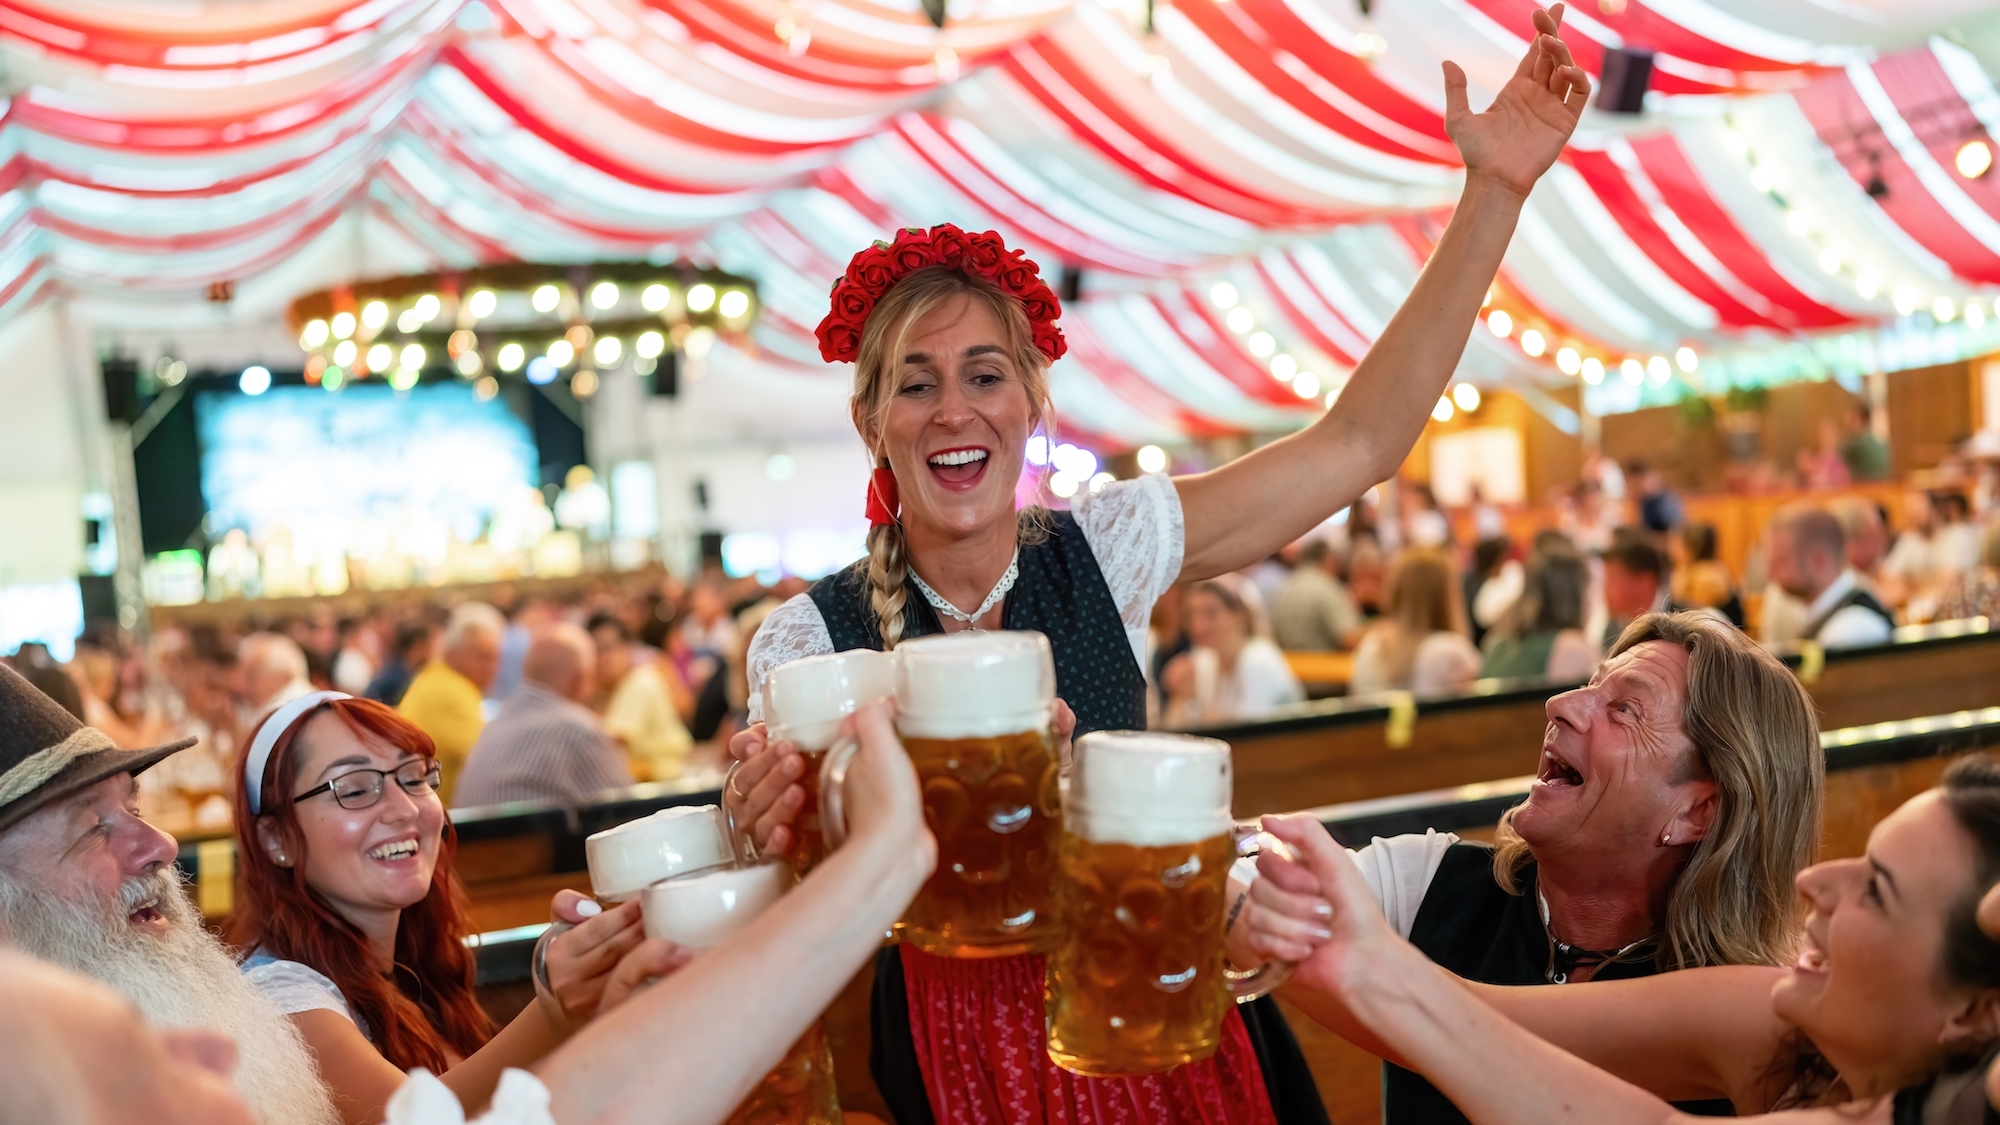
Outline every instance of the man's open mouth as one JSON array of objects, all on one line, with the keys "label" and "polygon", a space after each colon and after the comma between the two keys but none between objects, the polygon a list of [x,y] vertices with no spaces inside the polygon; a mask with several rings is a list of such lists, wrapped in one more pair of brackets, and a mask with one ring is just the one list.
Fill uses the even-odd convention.
[{"label": "man's open mouth", "polygon": [[1583,785],[1583,778],[1580,772],[1552,750],[1545,747],[1537,776],[1538,782],[1550,787],[1574,787]]}]

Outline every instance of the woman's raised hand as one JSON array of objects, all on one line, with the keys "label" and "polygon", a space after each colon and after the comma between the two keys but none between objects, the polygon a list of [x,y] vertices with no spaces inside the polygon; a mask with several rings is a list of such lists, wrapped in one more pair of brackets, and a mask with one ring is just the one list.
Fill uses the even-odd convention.
[{"label": "woman's raised hand", "polygon": [[1576,126],[1591,90],[1588,75],[1574,63],[1559,34],[1564,5],[1559,2],[1548,9],[1537,9],[1531,17],[1536,35],[1516,71],[1484,113],[1472,114],[1468,103],[1466,74],[1453,62],[1443,62],[1447,107],[1445,126],[1465,161],[1469,178],[1481,178],[1525,198],[1542,174],[1554,163]]},{"label": "woman's raised hand", "polygon": [[788,741],[768,742],[766,725],[760,721],[738,732],[729,741],[729,751],[735,763],[722,799],[732,821],[740,832],[748,835],[760,855],[767,857],[783,856],[797,838],[791,826],[805,806],[805,792],[799,782],[807,765],[796,746]]},{"label": "woman's raised hand", "polygon": [[601,909],[586,896],[572,890],[559,891],[551,905],[554,920],[575,923],[575,928],[557,935],[548,945],[546,960],[548,986],[568,1018],[577,1025],[590,1019],[601,1006],[615,969],[644,939],[639,902],[635,899],[609,909]]}]

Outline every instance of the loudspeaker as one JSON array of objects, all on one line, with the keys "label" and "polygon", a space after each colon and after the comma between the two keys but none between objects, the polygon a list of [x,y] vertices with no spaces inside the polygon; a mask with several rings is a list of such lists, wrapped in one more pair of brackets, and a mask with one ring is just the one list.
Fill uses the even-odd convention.
[{"label": "loudspeaker", "polygon": [[719,531],[701,531],[699,535],[699,551],[702,569],[706,570],[711,567],[720,567],[722,563],[722,549],[724,534]]},{"label": "loudspeaker", "polygon": [[102,360],[101,370],[107,420],[135,423],[142,413],[137,386],[138,369],[136,361],[128,357],[114,356]]},{"label": "loudspeaker", "polygon": [[678,369],[680,352],[676,349],[669,349],[658,357],[652,379],[652,393],[657,396],[675,398],[678,393]]},{"label": "loudspeaker", "polygon": [[1597,108],[1607,113],[1636,114],[1643,111],[1643,102],[1653,67],[1654,53],[1647,50],[1606,48],[1600,74],[1600,88],[1596,101]]},{"label": "loudspeaker", "polygon": [[119,619],[115,582],[112,576],[83,575],[78,580],[86,625],[107,621],[115,625]]},{"label": "loudspeaker", "polygon": [[1066,264],[1063,269],[1059,285],[1059,299],[1066,304],[1072,304],[1080,300],[1082,277],[1082,268]]}]

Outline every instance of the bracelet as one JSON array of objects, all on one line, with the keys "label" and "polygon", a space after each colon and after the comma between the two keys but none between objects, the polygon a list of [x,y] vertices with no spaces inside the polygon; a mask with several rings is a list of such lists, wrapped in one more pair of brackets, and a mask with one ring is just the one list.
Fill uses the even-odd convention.
[{"label": "bracelet", "polygon": [[558,1031],[566,1033],[573,1025],[572,1019],[548,981],[546,958],[549,945],[561,933],[574,927],[569,923],[557,922],[551,924],[536,941],[531,956],[531,976],[537,1000],[546,1016]]}]

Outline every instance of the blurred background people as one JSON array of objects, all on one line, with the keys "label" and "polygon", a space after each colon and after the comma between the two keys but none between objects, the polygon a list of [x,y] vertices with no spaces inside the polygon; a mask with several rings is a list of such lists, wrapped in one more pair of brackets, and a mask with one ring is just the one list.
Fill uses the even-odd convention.
[{"label": "blurred background people", "polygon": [[1403,552],[1390,574],[1385,615],[1369,628],[1356,651],[1350,693],[1363,694],[1395,689],[1426,695],[1463,689],[1479,677],[1483,658],[1464,633],[1456,589],[1445,557],[1436,550],[1410,549]]},{"label": "blurred background people", "polygon": [[437,655],[416,672],[396,709],[432,739],[443,770],[442,798],[449,804],[453,800],[456,782],[485,724],[484,693],[494,684],[500,668],[502,640],[508,624],[498,611],[486,603],[468,602],[452,610]]},{"label": "blurred background people", "polygon": [[1298,562],[1278,586],[1270,602],[1272,637],[1280,648],[1289,651],[1331,651],[1351,649],[1359,638],[1361,622],[1353,600],[1334,573],[1336,560],[1331,544],[1317,537],[1304,544],[1299,553]]},{"label": "blurred background people", "polygon": [[694,741],[681,719],[679,701],[688,693],[662,655],[633,641],[624,623],[614,615],[601,612],[591,618],[587,629],[596,647],[599,690],[605,731],[625,749],[633,775],[641,781],[671,780],[681,776]]},{"label": "blurred background people", "polygon": [[418,616],[395,625],[389,650],[376,673],[359,695],[393,706],[399,705],[417,670],[429,660],[436,637],[436,628],[427,616]]},{"label": "blurred background people", "polygon": [[1560,534],[1546,533],[1537,537],[1535,548],[1524,565],[1522,594],[1502,616],[1486,638],[1481,678],[1546,677],[1563,682],[1577,682],[1587,679],[1596,663],[1598,648],[1584,635],[1585,599],[1590,584],[1587,564],[1571,543]]},{"label": "blurred background people", "polygon": [[1678,555],[1672,568],[1669,585],[1673,603],[1680,608],[1706,608],[1715,610],[1739,629],[1746,627],[1745,608],[1735,577],[1719,558],[1717,531],[1713,524],[1698,522],[1685,525],[1671,541]]},{"label": "blurred background people", "polygon": [[1606,620],[1598,642],[1600,650],[1608,651],[1627,625],[1643,614],[1668,611],[1672,606],[1667,558],[1665,554],[1639,535],[1626,533],[1620,535],[1603,555],[1602,586]]},{"label": "blurred background people", "polygon": [[302,648],[291,638],[271,632],[258,632],[244,638],[238,647],[236,673],[243,705],[242,726],[246,729],[283,704],[315,689],[308,677],[308,661]]},{"label": "blurred background people", "polygon": [[1283,706],[1305,700],[1304,689],[1286,662],[1280,649],[1264,634],[1254,586],[1232,575],[1190,585],[1185,596],[1185,619],[1191,650],[1169,663],[1161,676],[1168,700],[1163,721],[1168,727],[1183,728],[1264,718]]},{"label": "blurred background people", "polygon": [[470,753],[450,802],[452,807],[484,806],[515,801],[576,802],[610,788],[633,785],[634,778],[623,749],[606,731],[603,721],[584,705],[596,692],[596,647],[589,634],[578,626],[559,622],[531,641],[522,665],[522,682],[491,723],[486,724]]},{"label": "blurred background people", "polygon": [[1862,582],[1858,573],[1849,565],[1844,533],[1834,515],[1818,507],[1796,506],[1782,510],[1772,525],[1769,540],[1769,568],[1771,581],[1805,606],[1799,637],[1835,649],[1886,643],[1894,632],[1893,615]]}]

